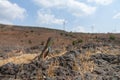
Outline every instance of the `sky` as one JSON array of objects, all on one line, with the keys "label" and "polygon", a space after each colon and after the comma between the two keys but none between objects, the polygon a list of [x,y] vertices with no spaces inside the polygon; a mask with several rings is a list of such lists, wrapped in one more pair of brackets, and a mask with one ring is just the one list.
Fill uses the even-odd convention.
[{"label": "sky", "polygon": [[0,0],[0,23],[5,24],[19,25],[28,26],[44,27],[49,28],[58,29],[75,32],[89,32],[100,33],[115,32],[119,33],[120,31],[120,26],[119,28],[120,22],[120,0]]}]

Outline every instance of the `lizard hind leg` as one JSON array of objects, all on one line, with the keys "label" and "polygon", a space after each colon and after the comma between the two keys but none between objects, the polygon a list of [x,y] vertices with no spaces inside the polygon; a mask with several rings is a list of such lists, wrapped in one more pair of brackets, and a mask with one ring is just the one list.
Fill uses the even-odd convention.
[{"label": "lizard hind leg", "polygon": [[43,56],[43,58],[46,58],[49,52],[50,51],[46,51]]}]

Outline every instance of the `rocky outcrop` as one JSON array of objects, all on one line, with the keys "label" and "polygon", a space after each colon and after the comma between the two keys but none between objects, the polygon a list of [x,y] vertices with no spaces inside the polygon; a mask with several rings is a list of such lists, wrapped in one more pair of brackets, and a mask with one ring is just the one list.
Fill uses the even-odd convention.
[{"label": "rocky outcrop", "polygon": [[[115,55],[101,54],[103,53],[92,55],[89,60],[92,61],[94,61],[95,66],[92,72],[87,72],[82,74],[84,75],[81,75],[81,72],[79,70],[75,70],[74,68],[75,64],[76,61],[78,65],[76,66],[81,67],[81,62],[79,58],[78,60],[78,56],[82,54],[80,50],[73,50],[75,51],[70,51],[63,55],[62,56],[54,57],[44,61],[45,60],[34,60],[30,63],[28,64],[24,64],[18,65],[11,63],[6,64],[0,67],[0,79],[2,80],[6,80],[10,79],[15,80],[15,79],[24,80],[57,80],[90,80],[95,80],[93,79],[100,80],[120,80],[120,55]],[[55,65],[49,66],[52,64],[56,64],[57,61],[57,65]],[[50,71],[51,69],[51,73]]]}]

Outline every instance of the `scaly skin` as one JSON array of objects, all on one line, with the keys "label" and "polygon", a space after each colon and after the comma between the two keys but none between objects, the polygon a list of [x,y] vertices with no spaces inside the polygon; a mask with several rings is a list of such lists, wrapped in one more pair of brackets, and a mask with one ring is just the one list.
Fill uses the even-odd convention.
[{"label": "scaly skin", "polygon": [[38,57],[38,60],[42,59],[40,58],[45,58],[49,53],[50,52],[48,48],[52,48],[51,47],[53,43],[53,38],[51,37],[49,37],[45,46],[41,53]]}]

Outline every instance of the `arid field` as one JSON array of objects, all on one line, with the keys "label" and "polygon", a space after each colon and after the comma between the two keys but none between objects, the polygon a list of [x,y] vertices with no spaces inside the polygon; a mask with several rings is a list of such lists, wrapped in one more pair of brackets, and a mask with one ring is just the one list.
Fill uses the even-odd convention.
[{"label": "arid field", "polygon": [[[0,24],[0,80],[120,80],[120,34],[106,33],[83,33],[67,32],[62,30],[58,30],[45,28],[36,27],[22,26],[8,25],[4,25]],[[53,37],[53,43],[51,47],[52,48],[52,52],[47,55],[44,59],[42,58],[39,60],[34,58],[39,56],[44,48],[46,44],[49,37]]]}]

